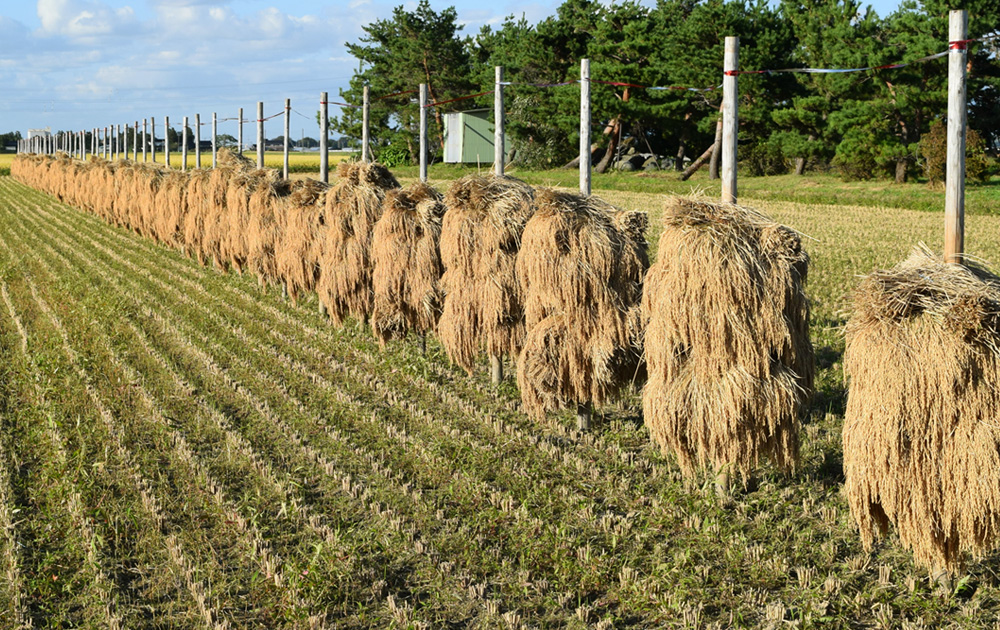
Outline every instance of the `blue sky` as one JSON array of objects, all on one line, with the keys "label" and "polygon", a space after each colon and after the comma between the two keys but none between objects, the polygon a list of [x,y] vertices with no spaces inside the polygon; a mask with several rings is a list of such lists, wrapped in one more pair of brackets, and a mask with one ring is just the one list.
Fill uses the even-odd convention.
[{"label": "blue sky", "polygon": [[[130,122],[156,116],[159,129],[165,115],[175,124],[200,112],[203,123],[216,111],[220,118],[234,117],[241,106],[247,118],[254,114],[257,101],[264,101],[265,116],[282,111],[284,98],[292,99],[292,136],[317,136],[315,116],[321,91],[328,91],[333,101],[356,67],[356,61],[347,54],[343,43],[357,41],[365,24],[389,16],[400,0],[299,0],[292,2],[256,0],[53,0],[0,0],[0,132],[38,127],[76,130]],[[532,23],[554,13],[561,0],[457,0],[450,2],[431,0],[435,10],[454,5],[467,34],[477,33],[482,25],[500,23],[506,15],[524,15]],[[871,5],[882,16],[898,7],[899,0],[875,0]],[[267,137],[282,135],[281,117],[267,124]],[[220,124],[220,133],[235,133],[235,123]],[[402,2],[412,10],[415,0]]]}]

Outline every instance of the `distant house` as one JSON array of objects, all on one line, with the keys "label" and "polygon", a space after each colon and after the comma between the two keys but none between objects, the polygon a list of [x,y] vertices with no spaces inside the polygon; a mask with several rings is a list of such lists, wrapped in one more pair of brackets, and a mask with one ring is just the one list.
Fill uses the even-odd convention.
[{"label": "distant house", "polygon": [[[494,156],[494,139],[495,127],[489,118],[492,110],[485,108],[444,114],[444,163],[492,163]],[[505,146],[509,146],[509,138],[505,135]]]},{"label": "distant house", "polygon": [[47,128],[30,129],[28,130],[27,139],[31,139],[37,137],[43,137],[47,138],[51,136],[51,127],[45,127]]}]

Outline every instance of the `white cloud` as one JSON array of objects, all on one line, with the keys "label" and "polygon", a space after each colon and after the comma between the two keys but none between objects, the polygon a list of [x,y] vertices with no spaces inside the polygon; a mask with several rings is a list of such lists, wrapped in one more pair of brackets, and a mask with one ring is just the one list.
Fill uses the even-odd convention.
[{"label": "white cloud", "polygon": [[59,35],[71,38],[87,38],[110,35],[123,32],[136,24],[135,14],[132,8],[128,6],[114,8],[102,3],[83,0],[37,0],[37,13],[42,26],[42,34],[50,36]]}]

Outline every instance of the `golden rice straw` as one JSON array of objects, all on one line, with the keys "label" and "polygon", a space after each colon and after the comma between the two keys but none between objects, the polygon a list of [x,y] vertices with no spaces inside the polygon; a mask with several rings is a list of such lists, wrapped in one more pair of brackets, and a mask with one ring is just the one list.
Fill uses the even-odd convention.
[{"label": "golden rice straw", "polygon": [[319,277],[325,220],[327,185],[314,179],[292,182],[290,191],[280,211],[275,216],[275,273],[285,286],[294,305],[301,293],[315,290]]},{"label": "golden rice straw", "polygon": [[515,264],[524,228],[534,209],[532,188],[526,184],[513,178],[471,175],[455,181],[450,187],[445,201],[448,208],[444,218],[441,236],[441,255],[445,270],[441,283],[444,299],[443,311],[438,326],[437,335],[451,360],[471,374],[478,356],[483,351],[496,358],[518,355],[524,340],[524,310],[515,271]]},{"label": "golden rice straw", "polygon": [[981,268],[944,263],[921,246],[908,259],[893,269],[874,272],[863,280],[854,296],[854,311],[848,323],[845,368],[850,387],[843,431],[845,494],[867,550],[894,524],[902,544],[913,552],[915,561],[940,577],[961,570],[968,555],[978,559],[997,546],[1000,529],[1000,423],[996,422],[1000,401],[1000,278]]},{"label": "golden rice straw", "polygon": [[374,335],[383,346],[392,339],[404,338],[410,330],[424,334],[434,329],[441,311],[441,298],[439,284],[443,268],[439,251],[442,218],[445,208],[442,196],[427,184],[417,183],[403,189],[389,190],[383,202],[384,210],[374,229],[372,255],[374,297],[371,324]]},{"label": "golden rice straw", "polygon": [[595,197],[540,188],[536,193],[536,211],[525,227],[516,267],[524,301],[527,335],[518,363],[517,379],[526,411],[536,416],[572,405],[601,405],[619,394],[637,378],[641,354],[635,321],[648,261],[644,236],[646,213],[619,210]]},{"label": "golden rice straw", "polygon": [[797,233],[748,208],[676,198],[668,204],[656,262],[647,274],[642,305],[648,380],[643,392],[644,422],[662,451],[675,453],[683,475],[691,477],[701,470],[747,478],[765,457],[783,471],[792,471],[797,464],[799,422],[812,389],[814,361],[808,330],[809,305],[803,290],[809,263]]},{"label": "golden rice straw", "polygon": [[184,235],[182,229],[188,209],[187,192],[191,179],[187,172],[172,170],[165,170],[160,177],[159,185],[157,190],[155,212],[144,218],[142,233],[152,234],[163,243],[175,247],[182,247],[184,243]]},{"label": "golden rice straw", "polygon": [[230,186],[230,180],[253,168],[252,162],[247,158],[228,149],[222,149],[218,151],[216,168],[211,169],[208,182],[204,187],[203,193],[197,200],[197,205],[191,207],[185,222],[185,241],[190,244],[199,243],[195,250],[201,263],[211,259],[217,267],[223,268],[229,260],[223,254],[224,243],[228,243],[228,231],[231,225],[227,203]]},{"label": "golden rice straw", "polygon": [[363,321],[371,314],[373,297],[370,258],[371,245],[374,226],[382,212],[382,201],[387,191],[399,187],[398,182],[384,166],[376,163],[351,163],[343,162],[337,165],[338,180],[326,195],[326,233],[323,245],[320,276],[317,287],[320,299],[327,307],[331,320],[339,326],[348,315]]}]

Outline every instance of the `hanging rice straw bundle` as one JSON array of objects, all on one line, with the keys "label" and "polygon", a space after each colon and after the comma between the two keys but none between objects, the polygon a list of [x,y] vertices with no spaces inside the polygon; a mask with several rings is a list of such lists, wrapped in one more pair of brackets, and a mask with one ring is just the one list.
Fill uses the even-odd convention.
[{"label": "hanging rice straw bundle", "polygon": [[339,326],[348,315],[365,320],[371,313],[373,293],[371,276],[370,253],[374,226],[381,214],[383,198],[388,190],[399,188],[398,182],[384,166],[376,163],[353,163],[341,162],[337,168],[338,180],[326,195],[326,236],[324,241],[318,290],[320,298],[327,307],[331,320]]},{"label": "hanging rice straw bundle", "polygon": [[287,199],[291,189],[291,181],[280,179],[280,175],[275,169],[254,170],[245,185],[252,187],[247,204],[246,231],[240,239],[231,238],[230,242],[243,249],[245,260],[245,267],[251,272],[256,274],[261,285],[279,282],[280,278],[276,263],[276,247],[279,236],[277,227],[278,217],[287,212]]},{"label": "hanging rice straw bundle", "polygon": [[539,188],[536,194],[536,211],[525,227],[516,266],[525,306],[527,336],[518,363],[517,379],[526,411],[537,416],[570,405],[602,404],[620,393],[637,378],[641,354],[634,324],[648,262],[644,233],[646,214],[620,210],[594,197]]},{"label": "hanging rice straw bundle", "polygon": [[294,182],[281,212],[276,215],[276,249],[275,254],[276,274],[285,284],[288,293],[294,304],[301,293],[315,290],[319,277],[325,220],[327,185],[316,180],[308,179]]},{"label": "hanging rice straw bundle", "polygon": [[246,265],[248,253],[248,234],[251,220],[250,199],[257,187],[259,180],[256,170],[238,170],[229,177],[225,205],[226,211],[218,225],[222,231],[219,241],[219,249],[221,261],[227,263],[241,275]]},{"label": "hanging rice straw bundle", "polygon": [[99,158],[94,161],[94,166],[89,175],[89,187],[93,195],[93,211],[106,222],[113,222],[114,193],[115,193],[114,181],[115,165],[111,162]]},{"label": "hanging rice straw bundle", "polygon": [[967,554],[976,559],[997,546],[1000,529],[1000,423],[996,422],[1000,401],[1000,278],[978,267],[944,263],[921,246],[904,262],[890,270],[874,272],[864,279],[854,295],[854,311],[847,325],[847,343],[844,364],[850,387],[843,432],[845,493],[867,549],[894,524],[902,544],[913,552],[916,561],[940,577],[961,570]]},{"label": "hanging rice straw bundle", "polygon": [[442,217],[445,212],[442,196],[427,184],[417,183],[403,189],[390,190],[386,195],[383,204],[384,210],[374,229],[373,244],[371,255],[374,297],[371,324],[374,335],[383,346],[392,339],[404,338],[410,330],[425,334],[434,329],[441,311],[441,298],[439,284],[443,268],[439,251]]},{"label": "hanging rice straw bundle", "polygon": [[231,179],[242,173],[253,169],[253,163],[246,157],[228,149],[221,149],[217,156],[217,166],[210,171],[209,180],[196,206],[191,208],[185,222],[185,241],[189,243],[200,242],[199,247],[195,250],[202,264],[211,258],[217,267],[222,268],[227,260],[223,253],[223,243],[227,242],[230,227],[229,210],[227,203]]},{"label": "hanging rice straw bundle", "polygon": [[449,189],[446,199],[447,208],[441,234],[441,254],[445,269],[441,287],[445,297],[437,334],[452,361],[471,374],[478,354],[483,351],[494,357],[518,356],[524,339],[524,311],[515,270],[515,265],[523,231],[534,210],[532,187],[516,179],[471,175],[455,181]]},{"label": "hanging rice straw bundle", "polygon": [[155,213],[145,218],[144,223],[144,229],[148,231],[160,241],[172,247],[182,247],[184,243],[184,235],[182,229],[188,209],[188,198],[187,193],[191,179],[186,172],[174,170],[163,170],[156,195]]},{"label": "hanging rice straw bundle", "polygon": [[646,278],[642,307],[648,380],[643,393],[644,421],[662,451],[675,453],[684,476],[694,476],[699,469],[747,478],[765,457],[783,471],[792,471],[797,463],[799,420],[812,390],[814,359],[808,332],[809,306],[804,291],[809,260],[796,233],[749,208],[675,198],[668,206],[659,243],[658,259]]}]

